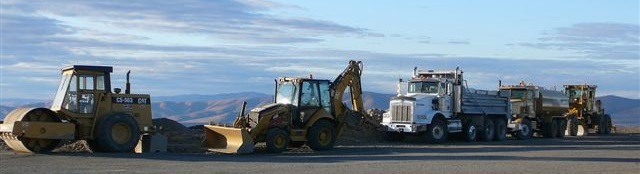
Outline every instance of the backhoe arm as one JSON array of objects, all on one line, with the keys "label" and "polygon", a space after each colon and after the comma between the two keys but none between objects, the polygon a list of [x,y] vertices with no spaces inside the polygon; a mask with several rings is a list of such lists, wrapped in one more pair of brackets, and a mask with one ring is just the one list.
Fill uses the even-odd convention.
[{"label": "backhoe arm", "polygon": [[343,96],[347,87],[350,87],[350,98],[354,111],[364,114],[365,112],[363,101],[361,85],[361,75],[363,66],[361,61],[350,60],[347,68],[338,76],[336,78],[331,85],[331,92],[333,97],[332,102],[336,116],[343,118],[347,108],[342,102]]}]

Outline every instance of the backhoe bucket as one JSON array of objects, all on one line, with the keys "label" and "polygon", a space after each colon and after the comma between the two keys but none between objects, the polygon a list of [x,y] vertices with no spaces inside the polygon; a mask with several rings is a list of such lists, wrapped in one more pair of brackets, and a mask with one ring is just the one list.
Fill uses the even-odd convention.
[{"label": "backhoe bucket", "polygon": [[225,153],[236,153],[240,154],[247,153],[252,153],[254,149],[254,142],[247,129],[241,128],[226,127],[222,126],[210,125],[204,125],[205,138],[202,145],[205,148],[210,151]]}]

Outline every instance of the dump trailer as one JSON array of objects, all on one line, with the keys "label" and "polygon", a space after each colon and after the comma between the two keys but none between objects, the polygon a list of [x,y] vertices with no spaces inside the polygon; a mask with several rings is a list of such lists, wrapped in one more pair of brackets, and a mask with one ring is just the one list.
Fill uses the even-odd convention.
[{"label": "dump trailer", "polygon": [[10,148],[17,152],[34,153],[44,153],[49,152],[58,146],[61,140],[86,140],[93,151],[104,152],[127,152],[166,151],[166,139],[155,133],[155,127],[152,123],[150,95],[146,94],[130,94],[129,71],[127,75],[126,91],[122,94],[120,89],[116,87],[112,93],[110,74],[114,68],[107,66],[96,66],[74,65],[62,69],[62,77],[51,107],[47,108],[19,108],[11,111],[0,125],[0,133],[2,138]]},{"label": "dump trailer", "polygon": [[571,116],[568,121],[568,134],[572,136],[587,135],[592,130],[599,134],[610,134],[613,127],[610,115],[606,114],[602,105],[602,101],[595,98],[597,86],[593,85],[584,84],[582,85],[564,85],[564,91],[569,97],[569,112]]},{"label": "dump trailer", "polygon": [[[362,97],[361,82],[362,62],[350,60],[347,68],[333,81],[310,78],[281,77],[276,80],[274,103],[254,108],[245,116],[244,111],[244,105],[240,115],[232,125],[218,124],[214,123],[204,126],[205,136],[202,146],[210,151],[226,153],[253,153],[255,144],[265,142],[268,151],[276,153],[284,151],[289,147],[300,147],[306,143],[311,149],[320,151],[332,149],[338,136],[348,120],[362,118],[365,114]],[[350,89],[350,97],[353,110],[347,108],[342,101],[346,88]]]},{"label": "dump trailer", "polygon": [[547,90],[542,87],[534,85],[531,83],[527,84],[522,80],[518,85],[504,85],[500,82],[499,87],[500,91],[509,95],[512,108],[512,121],[509,122],[508,127],[515,131],[511,132],[513,136],[519,139],[528,139],[532,137],[534,132],[543,137],[551,138],[564,137],[568,119],[572,116],[569,112],[569,97],[562,92],[553,90]]},{"label": "dump trailer", "polygon": [[385,139],[392,141],[401,141],[405,135],[415,135],[422,136],[430,142],[435,143],[441,143],[446,141],[448,134],[453,133],[461,135],[466,141],[474,141],[478,140],[487,141],[495,140],[500,141],[506,139],[507,125],[511,111],[508,95],[496,91],[474,90],[466,87],[462,71],[458,68],[454,71],[418,70],[416,66],[407,85],[408,89],[406,94],[402,94],[398,88],[398,96],[391,98],[389,109],[383,116],[382,126],[386,127]]}]

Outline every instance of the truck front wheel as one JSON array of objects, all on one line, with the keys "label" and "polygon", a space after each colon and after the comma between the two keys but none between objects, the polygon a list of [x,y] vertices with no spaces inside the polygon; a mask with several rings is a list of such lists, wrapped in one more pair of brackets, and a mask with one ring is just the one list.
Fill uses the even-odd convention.
[{"label": "truck front wheel", "polygon": [[515,133],[515,137],[520,140],[526,140],[531,138],[533,133],[533,131],[531,123],[528,119],[523,119],[520,124],[520,130],[516,132]]},{"label": "truck front wheel", "polygon": [[434,119],[430,125],[429,124],[426,133],[425,131],[426,137],[428,142],[437,144],[446,142],[447,136],[447,128],[446,124],[443,120],[439,119]]}]

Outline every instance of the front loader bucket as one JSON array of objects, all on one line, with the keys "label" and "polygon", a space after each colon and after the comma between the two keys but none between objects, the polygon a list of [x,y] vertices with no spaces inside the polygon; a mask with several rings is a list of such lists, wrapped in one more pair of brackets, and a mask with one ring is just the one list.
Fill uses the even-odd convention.
[{"label": "front loader bucket", "polygon": [[226,127],[213,125],[204,125],[205,138],[202,145],[204,149],[205,148],[210,151],[225,153],[236,153],[241,154],[248,153],[252,153],[254,149],[254,142],[247,129],[241,128]]}]

